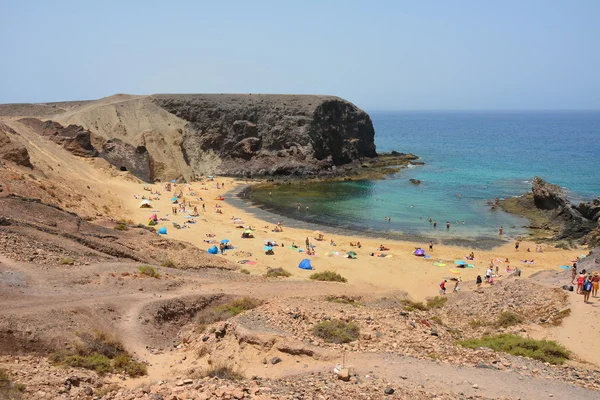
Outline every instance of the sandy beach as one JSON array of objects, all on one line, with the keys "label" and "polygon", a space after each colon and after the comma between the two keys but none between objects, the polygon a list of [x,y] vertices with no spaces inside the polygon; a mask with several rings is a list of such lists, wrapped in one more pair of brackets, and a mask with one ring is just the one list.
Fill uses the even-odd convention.
[{"label": "sandy beach", "polygon": [[[505,245],[486,251],[474,250],[475,259],[471,261],[465,258],[472,250],[468,248],[443,245],[435,245],[432,253],[428,249],[428,243],[417,243],[387,240],[363,236],[343,236],[324,232],[324,239],[319,241],[312,230],[300,229],[290,226],[283,226],[283,232],[274,232],[275,225],[260,220],[246,211],[233,206],[225,200],[215,200],[246,184],[235,179],[218,177],[213,181],[174,185],[171,192],[166,192],[164,184],[147,185],[125,184],[117,191],[128,211],[127,218],[137,223],[147,224],[150,216],[155,213],[159,219],[157,229],[163,227],[167,229],[166,237],[186,241],[206,250],[214,244],[218,246],[221,240],[228,239],[234,248],[214,257],[225,257],[231,261],[249,260],[251,263],[239,264],[252,274],[261,275],[269,268],[283,267],[293,275],[290,279],[308,279],[313,272],[332,270],[347,278],[349,283],[363,287],[365,291],[385,292],[404,291],[417,301],[438,294],[441,280],[460,277],[463,287],[474,285],[477,275],[483,276],[492,259],[499,269],[498,280],[507,275],[507,267],[521,269],[524,277],[539,271],[553,269],[559,271],[561,265],[569,265],[583,250],[562,250],[543,245],[543,252],[535,252],[536,242],[521,242],[519,250],[515,251],[514,242],[508,240]],[[173,215],[171,198],[181,192],[183,196],[177,201],[186,203],[186,211]],[[279,245],[274,248],[274,255],[266,255],[263,248],[266,241],[275,241]],[[301,270],[298,265],[305,257],[310,259],[315,271]],[[316,255],[308,256],[304,251],[306,238],[315,246]],[[142,196],[153,199],[151,208],[139,208]],[[422,247],[430,258],[416,257],[413,253],[416,247]],[[248,226],[253,232],[254,238],[242,239],[241,234]],[[458,268],[455,263],[458,259],[474,266],[473,268]],[[185,221],[196,220],[182,229],[175,229],[173,222],[183,226]],[[353,251],[358,255],[356,259],[345,258],[346,253]],[[199,217],[190,218],[195,205],[198,210]],[[447,285],[449,295],[455,283],[449,281]],[[522,263],[521,259],[536,260],[533,264]],[[381,252],[377,249],[382,244],[390,250]],[[387,255],[386,257],[370,256],[371,253]],[[362,244],[361,248],[349,244],[358,242]],[[150,190],[161,194],[152,196]]]}]

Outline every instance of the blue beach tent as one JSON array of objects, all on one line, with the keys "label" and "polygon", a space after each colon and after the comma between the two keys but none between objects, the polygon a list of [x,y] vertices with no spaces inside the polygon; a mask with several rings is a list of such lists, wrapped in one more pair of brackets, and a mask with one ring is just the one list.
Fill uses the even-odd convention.
[{"label": "blue beach tent", "polygon": [[217,247],[213,245],[213,246],[208,249],[207,252],[210,254],[217,254],[219,250],[218,249]]},{"label": "blue beach tent", "polygon": [[164,235],[167,234],[167,228],[165,227],[161,227],[160,229],[159,227],[158,234]]},{"label": "blue beach tent", "polygon": [[311,261],[308,259],[304,259],[300,262],[299,267],[301,269],[310,270],[314,269],[313,268],[311,264]]}]

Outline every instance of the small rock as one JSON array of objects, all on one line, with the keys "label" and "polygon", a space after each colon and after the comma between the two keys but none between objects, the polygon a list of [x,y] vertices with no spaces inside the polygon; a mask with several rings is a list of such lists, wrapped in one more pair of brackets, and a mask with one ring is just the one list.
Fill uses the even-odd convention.
[{"label": "small rock", "polygon": [[273,357],[271,360],[271,364],[275,365],[276,364],[280,363],[282,360],[281,358],[277,357]]},{"label": "small rock", "polygon": [[394,393],[395,391],[395,389],[389,387],[385,389],[384,392],[386,395],[390,395]]},{"label": "small rock", "polygon": [[472,387],[474,389],[478,389],[479,388],[478,384],[473,384]]},{"label": "small rock", "polygon": [[342,380],[343,381],[348,381],[350,380],[350,376],[349,369],[345,368],[342,368],[337,374],[338,379]]}]

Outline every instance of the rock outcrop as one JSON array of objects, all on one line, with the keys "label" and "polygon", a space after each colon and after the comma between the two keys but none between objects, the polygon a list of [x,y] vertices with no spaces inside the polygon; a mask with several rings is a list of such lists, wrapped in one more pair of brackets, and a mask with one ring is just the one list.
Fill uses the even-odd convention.
[{"label": "rock outcrop", "polygon": [[192,167],[200,161],[203,153],[215,152],[222,161],[218,172],[233,175],[313,175],[363,157],[375,157],[374,131],[370,117],[351,103],[336,97],[325,96],[275,95],[157,95],[152,97],[154,103],[187,122],[181,146],[186,158]]},{"label": "rock outcrop", "polygon": [[559,186],[548,183],[539,177],[535,177],[532,186],[533,199],[536,207],[541,210],[551,211],[555,220],[561,224],[562,228],[555,239],[580,238],[586,235],[595,227],[595,222],[584,217],[580,211],[571,204],[563,190]]},{"label": "rock outcrop", "polygon": [[2,123],[0,123],[0,160],[12,162],[18,165],[33,168],[33,165],[31,164],[29,154],[26,147],[12,140],[9,136],[9,134],[18,135],[13,129]]},{"label": "rock outcrop", "polygon": [[586,218],[592,221],[598,222],[600,219],[600,197],[586,203],[581,203],[576,209]]},{"label": "rock outcrop", "polygon": [[110,139],[103,145],[102,150],[99,156],[107,161],[122,171],[130,171],[133,175],[146,182],[153,182],[152,165],[152,161],[149,153],[144,145],[135,147],[119,139]]},{"label": "rock outcrop", "polygon": [[56,143],[75,155],[82,157],[94,157],[99,154],[92,144],[91,139],[91,132],[78,125],[72,124],[66,127],[57,122],[51,120],[43,121],[33,118],[25,118],[18,121],[29,127],[39,134]]}]

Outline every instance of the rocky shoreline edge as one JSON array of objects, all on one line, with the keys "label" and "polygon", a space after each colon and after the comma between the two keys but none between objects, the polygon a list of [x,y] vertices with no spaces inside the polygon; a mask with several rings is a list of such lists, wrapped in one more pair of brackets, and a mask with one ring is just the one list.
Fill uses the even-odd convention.
[{"label": "rocky shoreline edge", "polygon": [[591,249],[600,245],[600,197],[587,202],[583,202],[574,206],[569,200],[564,190],[558,186],[547,182],[541,178],[536,176],[532,183],[532,191],[521,196],[500,200],[499,205],[504,211],[525,217],[530,221],[530,225],[526,226],[529,230],[531,238],[541,242],[551,242],[562,248],[570,248],[579,245],[588,245]]}]

